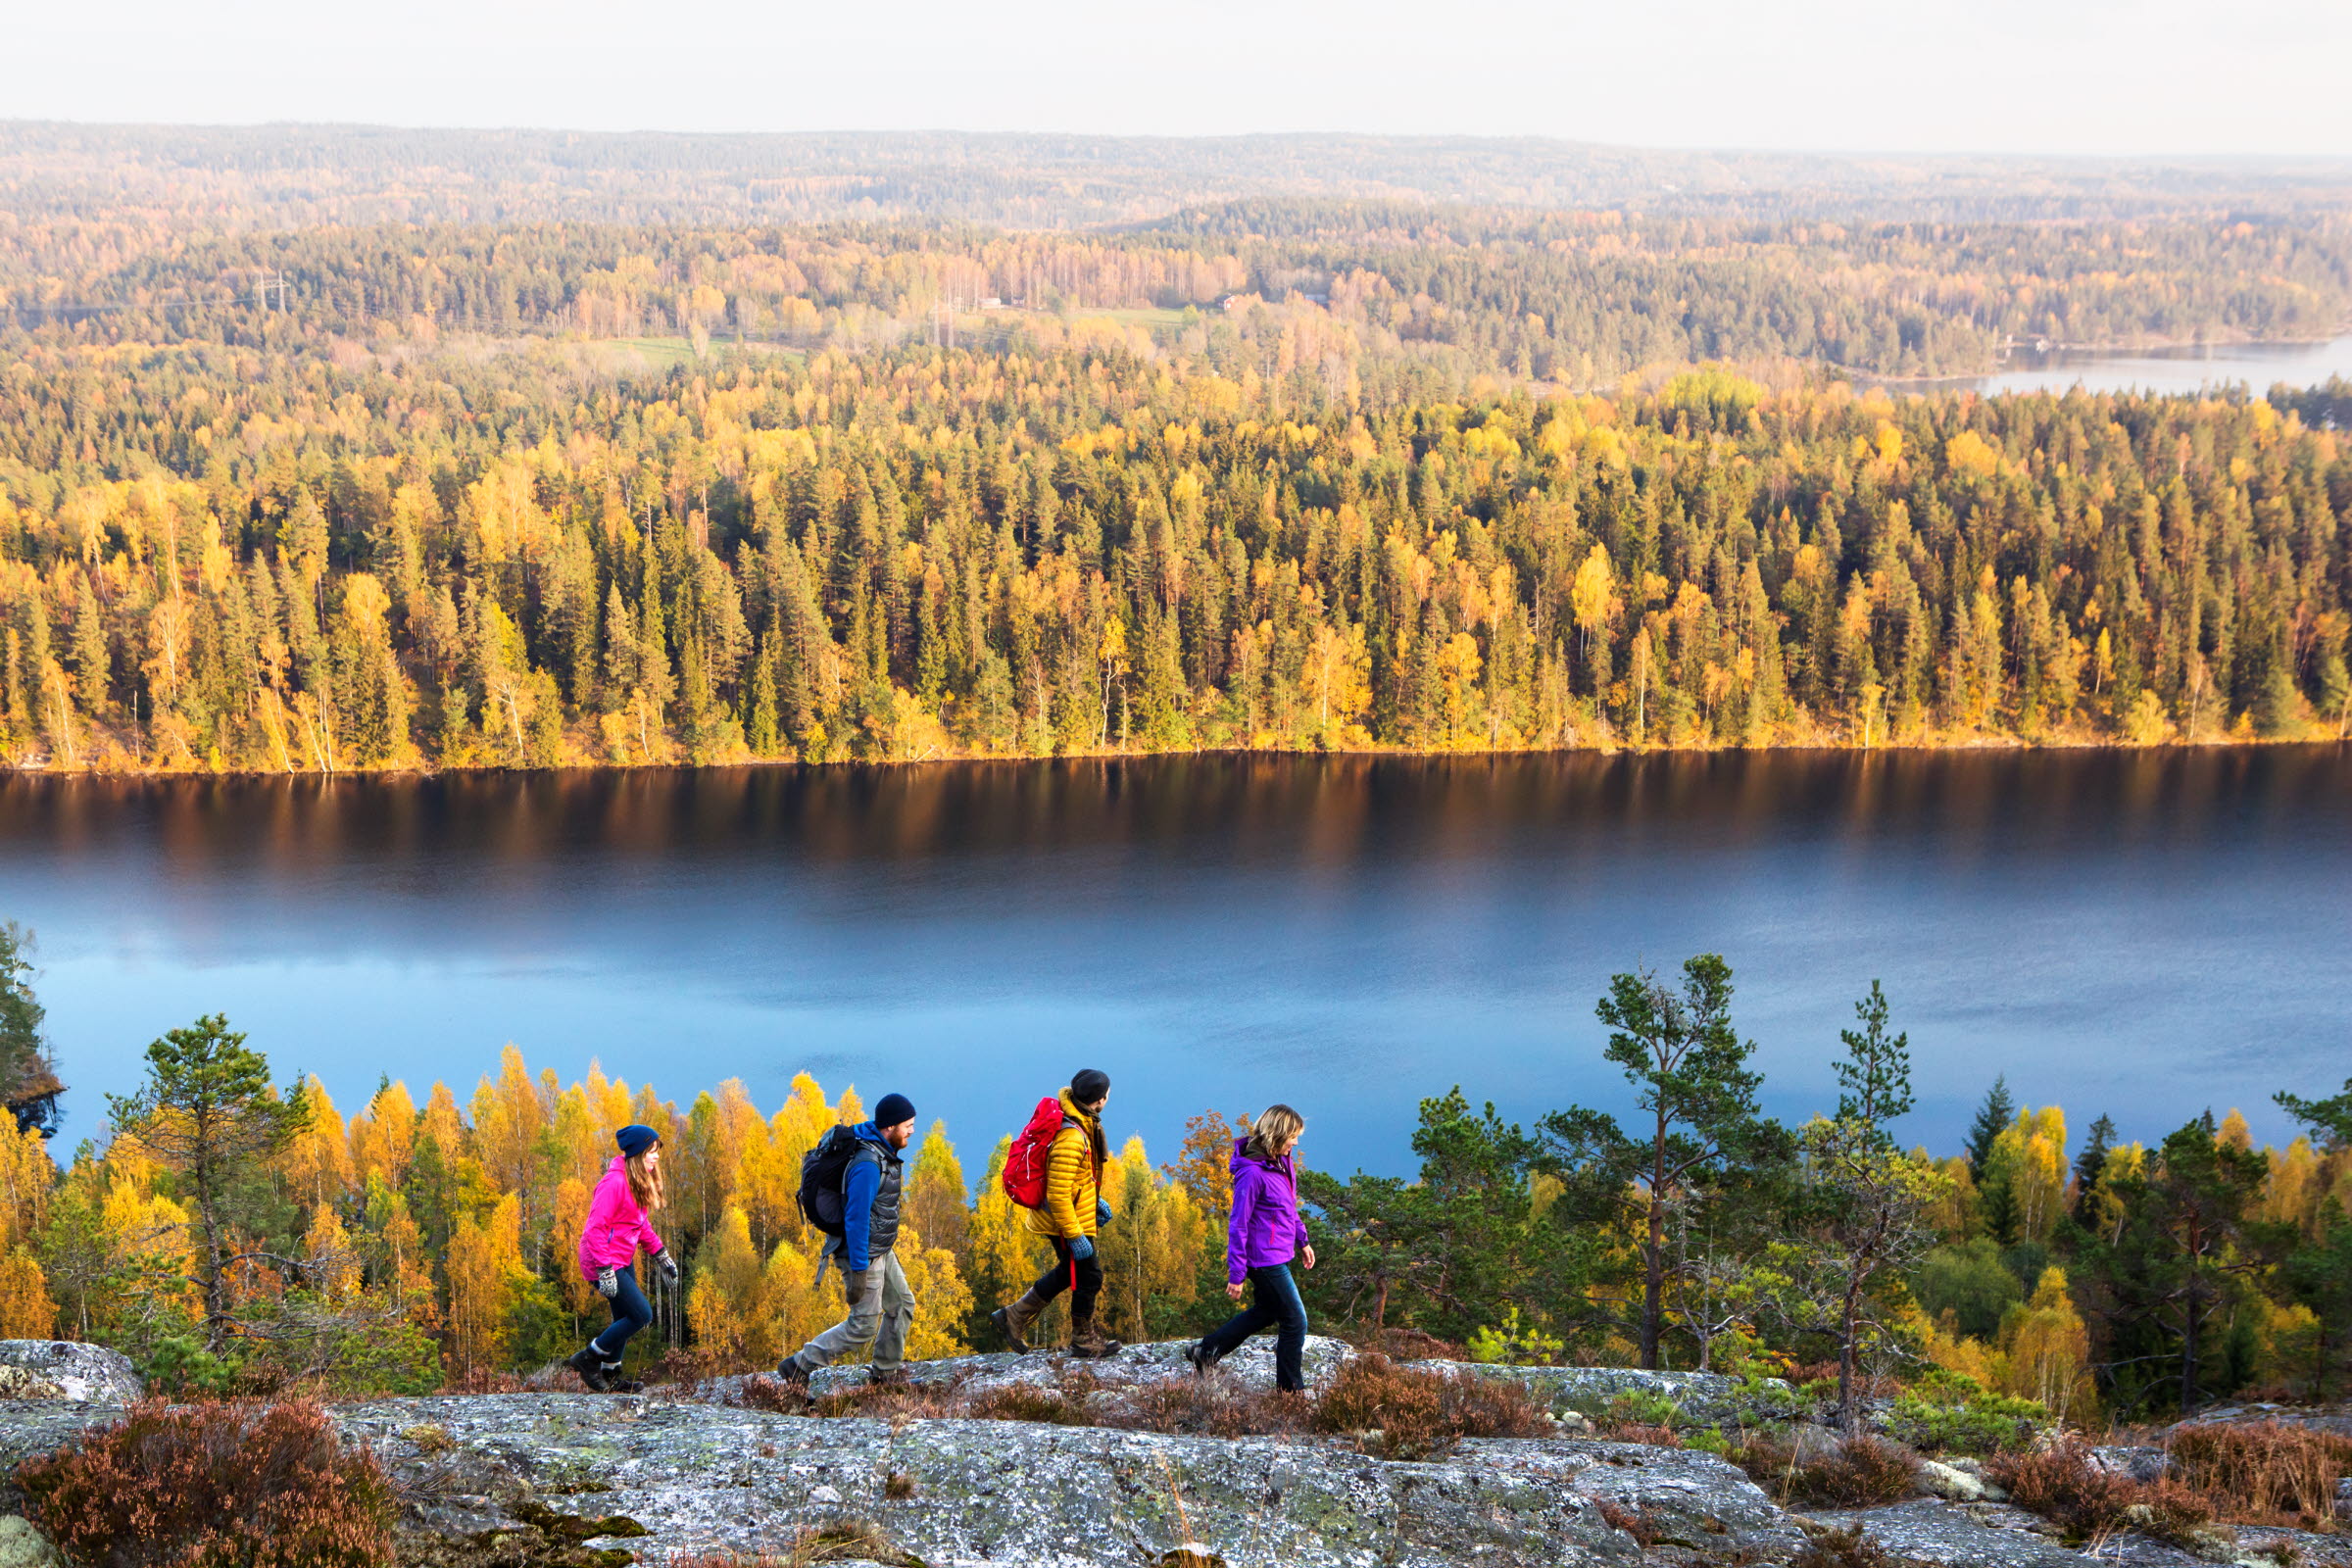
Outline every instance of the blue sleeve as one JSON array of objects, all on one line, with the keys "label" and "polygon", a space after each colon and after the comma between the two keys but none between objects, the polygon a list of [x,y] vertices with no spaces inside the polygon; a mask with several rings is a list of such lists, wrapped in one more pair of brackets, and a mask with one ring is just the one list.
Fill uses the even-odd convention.
[{"label": "blue sleeve", "polygon": [[844,1268],[861,1272],[871,1265],[868,1253],[871,1208],[879,1190],[880,1171],[877,1159],[861,1154],[850,1163],[844,1175],[844,1224],[843,1256]]}]

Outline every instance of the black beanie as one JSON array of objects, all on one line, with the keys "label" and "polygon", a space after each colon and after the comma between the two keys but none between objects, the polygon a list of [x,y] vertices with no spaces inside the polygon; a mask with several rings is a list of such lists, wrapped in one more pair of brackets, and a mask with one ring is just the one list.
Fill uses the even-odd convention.
[{"label": "black beanie", "polygon": [[876,1127],[889,1127],[914,1119],[916,1112],[912,1102],[904,1095],[892,1093],[883,1097],[874,1108],[873,1121]]},{"label": "black beanie", "polygon": [[1069,1088],[1073,1101],[1082,1105],[1095,1103],[1105,1096],[1110,1086],[1109,1075],[1097,1069],[1090,1068],[1079,1071],[1072,1077]]}]

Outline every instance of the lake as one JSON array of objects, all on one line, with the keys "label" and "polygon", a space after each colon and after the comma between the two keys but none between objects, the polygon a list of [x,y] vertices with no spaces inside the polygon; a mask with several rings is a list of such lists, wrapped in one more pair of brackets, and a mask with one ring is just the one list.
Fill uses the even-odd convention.
[{"label": "lake", "polygon": [[1897,392],[1972,390],[1987,396],[2005,393],[2064,392],[2076,386],[2092,393],[2132,391],[2191,394],[2242,383],[2258,397],[2281,381],[2300,388],[2317,385],[2338,375],[2352,379],[2352,335],[2320,342],[2187,345],[2169,348],[2126,351],[2057,348],[2039,352],[2027,346],[2012,351],[1999,372],[1980,376],[1926,380],[1884,379],[1876,382]]},{"label": "lake", "polygon": [[1807,753],[1476,759],[1198,757],[1149,760],[301,780],[106,781],[0,775],[0,914],[36,928],[41,995],[71,1092],[60,1152],[103,1124],[105,1094],[133,1086],[147,1040],[203,1012],[223,1009],[283,1073],[318,1071],[347,1115],[388,1075],[469,1093],[509,1040],[569,1081],[591,1062],[680,1101],[735,1075],[771,1110],[799,1069],[872,1099],[895,1088],[948,1122],[973,1173],[1033,1102],[1088,1063],[1114,1075],[1111,1124],[1168,1158],[1185,1115],[1288,1100],[1307,1114],[1312,1163],[1402,1172],[1416,1101],[1454,1085],[1521,1119],[1575,1102],[1626,1103],[1592,1010],[1612,972],[1720,950],[1738,971],[1737,1022],[1758,1042],[1771,1108],[1797,1117],[1835,1102],[1829,1063],[1855,998],[1880,977],[1912,1043],[1921,1104],[1899,1133],[1948,1150],[1996,1071],[2030,1103],[2062,1103],[2077,1134],[2100,1111],[2150,1142],[2203,1108],[2243,1107],[2262,1138],[2285,1133],[2273,1093],[2331,1091],[2352,1069],[2352,749],[2306,747],[2146,752]]}]

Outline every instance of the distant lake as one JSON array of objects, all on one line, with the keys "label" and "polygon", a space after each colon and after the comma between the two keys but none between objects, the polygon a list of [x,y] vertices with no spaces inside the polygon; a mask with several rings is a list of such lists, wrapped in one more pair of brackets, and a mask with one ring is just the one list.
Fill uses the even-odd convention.
[{"label": "distant lake", "polygon": [[2352,379],[2352,335],[2322,342],[2192,345],[2159,349],[2117,351],[2059,348],[2043,351],[2013,349],[2000,372],[1980,376],[1926,380],[1889,379],[1879,382],[1893,391],[1973,390],[1987,396],[2003,393],[2064,392],[2078,386],[2091,393],[2116,392],[2193,393],[2243,382],[2257,397],[2281,381],[2300,388],[2317,385],[2337,374]]},{"label": "distant lake", "polygon": [[417,1093],[444,1077],[465,1101],[509,1040],[568,1082],[591,1062],[680,1102],[734,1075],[770,1110],[800,1069],[871,1100],[895,1088],[948,1122],[973,1174],[1032,1102],[1089,1063],[1113,1073],[1113,1132],[1140,1131],[1164,1160],[1187,1114],[1289,1101],[1306,1112],[1313,1163],[1402,1172],[1416,1100],[1453,1085],[1520,1119],[1574,1102],[1625,1103],[1592,1010],[1611,972],[1720,950],[1738,970],[1737,1022],[1758,1042],[1772,1108],[1798,1117],[1834,1102],[1829,1060],[1854,999],[1880,977],[1912,1043],[1922,1102],[1901,1135],[1948,1150],[1996,1071],[2030,1103],[2062,1102],[2077,1134],[2100,1111],[2151,1142],[2204,1107],[2243,1106],[2261,1138],[2285,1134],[2272,1093],[2331,1091],[2352,1067],[2352,749],[2312,747],[2151,752],[1802,753],[1452,760],[1206,757],[1135,761],[449,776],[425,779],[110,781],[0,776],[0,915],[37,928],[42,995],[71,1092],[61,1154],[103,1124],[105,1095],[133,1085],[147,1040],[205,1011],[224,1010],[283,1073],[318,1071],[348,1115],[388,1073]]}]

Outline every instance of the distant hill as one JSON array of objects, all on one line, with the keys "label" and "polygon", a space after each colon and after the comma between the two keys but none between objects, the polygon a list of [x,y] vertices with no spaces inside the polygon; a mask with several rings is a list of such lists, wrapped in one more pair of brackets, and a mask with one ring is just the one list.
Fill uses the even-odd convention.
[{"label": "distant hill", "polygon": [[593,221],[765,224],[894,218],[1044,229],[1144,222],[1191,207],[1271,196],[1416,200],[1543,208],[1621,207],[1661,214],[1977,219],[2125,217],[2249,206],[2271,212],[2343,208],[2352,196],[2352,162],[2341,160],[2056,159],[1649,150],[1555,140],[1310,134],[1184,138],[916,131],[757,135],[435,129],[296,124],[213,127],[0,122],[0,209],[14,217],[129,211],[272,226],[324,223]]}]

